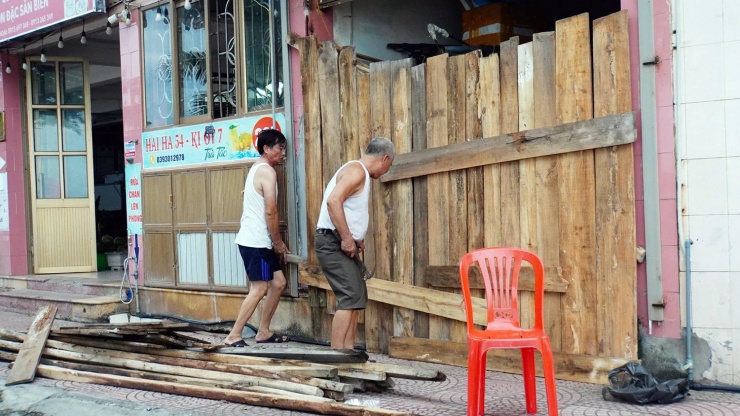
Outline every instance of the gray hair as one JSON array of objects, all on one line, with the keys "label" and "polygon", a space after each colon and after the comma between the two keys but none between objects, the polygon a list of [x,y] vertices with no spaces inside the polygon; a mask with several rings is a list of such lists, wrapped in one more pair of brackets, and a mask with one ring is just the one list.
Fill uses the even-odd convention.
[{"label": "gray hair", "polygon": [[387,138],[378,136],[373,138],[368,144],[366,148],[364,153],[369,156],[381,157],[385,155],[390,156],[392,160],[395,156],[396,152],[394,143]]}]

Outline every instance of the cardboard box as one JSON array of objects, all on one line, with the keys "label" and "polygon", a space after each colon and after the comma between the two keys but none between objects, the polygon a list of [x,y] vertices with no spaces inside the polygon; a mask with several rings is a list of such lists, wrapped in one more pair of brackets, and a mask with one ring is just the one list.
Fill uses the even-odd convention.
[{"label": "cardboard box", "polygon": [[494,3],[464,11],[462,17],[463,40],[470,45],[489,45],[496,46],[514,36],[520,36],[520,44],[531,40],[537,28],[537,17],[532,11],[515,4]]}]

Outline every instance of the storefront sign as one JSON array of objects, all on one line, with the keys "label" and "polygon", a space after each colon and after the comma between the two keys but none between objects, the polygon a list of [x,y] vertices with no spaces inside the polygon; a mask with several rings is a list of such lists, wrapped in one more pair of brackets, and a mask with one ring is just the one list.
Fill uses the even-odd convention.
[{"label": "storefront sign", "polygon": [[137,163],[135,164],[129,164],[125,166],[126,195],[127,217],[127,223],[129,234],[142,234],[142,219],[141,196],[141,164]]},{"label": "storefront sign", "polygon": [[9,201],[8,194],[7,177],[7,173],[0,173],[0,231],[9,231]]},{"label": "storefront sign", "polygon": [[105,12],[105,5],[103,0],[0,0],[0,42],[8,40],[55,24],[69,20],[94,12]]},{"label": "storefront sign", "polygon": [[[197,164],[253,159],[260,157],[254,144],[258,134],[263,130],[272,126],[272,118],[268,116],[255,116],[235,120],[217,121],[212,123],[189,126],[181,126],[150,132],[142,133],[143,169],[153,169],[171,167],[180,167]],[[283,114],[276,114],[276,129],[280,131],[285,124],[285,118]]]}]

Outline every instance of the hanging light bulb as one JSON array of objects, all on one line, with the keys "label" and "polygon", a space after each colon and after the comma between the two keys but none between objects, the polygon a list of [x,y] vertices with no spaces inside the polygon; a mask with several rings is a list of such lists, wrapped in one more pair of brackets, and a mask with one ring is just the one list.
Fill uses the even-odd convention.
[{"label": "hanging light bulb", "polygon": [[85,30],[84,29],[84,21],[83,19],[82,26],[82,31],[80,41],[80,43],[84,45],[85,44],[87,43],[86,34]]},{"label": "hanging light bulb", "polygon": [[184,6],[185,10],[190,10],[192,7],[191,1],[190,0],[186,0]]},{"label": "hanging light bulb", "polygon": [[112,26],[110,22],[109,21],[106,25],[106,29],[105,32],[107,35],[111,35],[112,33]]},{"label": "hanging light bulb", "polygon": [[45,53],[45,49],[42,47],[40,60],[41,60],[42,63],[46,63],[47,62],[47,58]]},{"label": "hanging light bulb", "polygon": [[12,72],[12,70],[9,61],[6,65],[6,73],[11,74]]},{"label": "hanging light bulb", "polygon": [[28,64],[26,62],[26,58],[25,51],[26,47],[24,44],[23,49],[23,53],[22,57],[23,61],[22,66],[22,68],[25,72],[28,68]]},{"label": "hanging light bulb", "polygon": [[59,49],[64,48],[63,35],[62,37],[61,32],[59,38],[57,45]]},{"label": "hanging light bulb", "polygon": [[163,21],[164,19],[165,23],[169,23],[169,9],[170,8],[166,7],[164,9],[164,16]]},{"label": "hanging light bulb", "polygon": [[123,20],[125,24],[129,25],[131,22],[131,14],[129,10],[127,8],[124,12],[124,18]]},{"label": "hanging light bulb", "polygon": [[161,10],[161,6],[158,6],[156,12],[155,20],[156,22],[160,22],[164,19],[163,18]]}]

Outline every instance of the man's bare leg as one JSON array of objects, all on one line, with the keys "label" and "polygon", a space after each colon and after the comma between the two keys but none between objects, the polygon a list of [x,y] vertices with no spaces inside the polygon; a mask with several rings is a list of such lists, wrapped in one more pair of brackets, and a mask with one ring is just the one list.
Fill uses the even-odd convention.
[{"label": "man's bare leg", "polygon": [[343,344],[345,349],[355,349],[355,342],[357,330],[357,324],[359,316],[359,310],[352,310],[351,320],[346,337]]},{"label": "man's bare leg", "polygon": [[267,291],[268,286],[268,282],[258,281],[250,282],[250,290],[242,303],[235,323],[231,331],[223,341],[226,344],[231,344],[242,339],[242,333],[246,324],[251,317],[260,301],[264,296]]},{"label": "man's bare leg", "polygon": [[270,324],[279,302],[282,293],[286,286],[286,278],[281,270],[273,273],[273,280],[270,281],[268,285],[267,294],[262,311],[258,332],[255,336],[255,341],[262,341],[270,338],[274,335],[270,330]]},{"label": "man's bare leg", "polygon": [[336,310],[334,316],[332,323],[331,338],[331,349],[345,349],[345,341],[348,335],[352,321],[353,310]]}]

